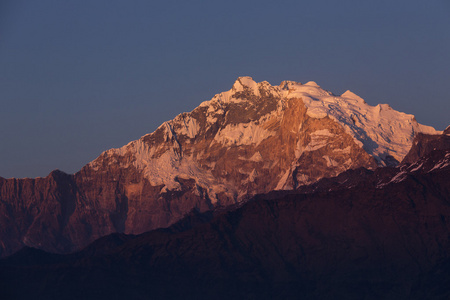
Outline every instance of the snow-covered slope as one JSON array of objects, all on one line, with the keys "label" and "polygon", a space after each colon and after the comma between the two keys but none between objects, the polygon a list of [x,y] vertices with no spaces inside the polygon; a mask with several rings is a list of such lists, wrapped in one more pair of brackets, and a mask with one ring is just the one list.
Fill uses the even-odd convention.
[{"label": "snow-covered slope", "polygon": [[289,98],[296,97],[301,98],[308,108],[308,115],[315,118],[322,118],[328,116],[342,125],[345,129],[370,155],[374,156],[379,164],[385,165],[385,158],[389,155],[400,162],[409,150],[412,144],[412,141],[416,133],[420,132],[430,134],[441,134],[432,127],[419,124],[412,115],[396,111],[386,104],[379,104],[375,106],[370,106],[360,97],[348,90],[340,96],[333,95],[331,92],[326,91],[321,88],[314,82],[309,82],[304,85],[293,82],[284,82],[284,89],[288,90],[282,95]]}]

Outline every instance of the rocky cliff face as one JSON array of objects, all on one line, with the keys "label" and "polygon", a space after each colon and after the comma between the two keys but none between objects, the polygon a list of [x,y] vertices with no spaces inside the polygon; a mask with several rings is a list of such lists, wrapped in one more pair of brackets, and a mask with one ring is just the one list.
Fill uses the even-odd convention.
[{"label": "rocky cliff face", "polygon": [[369,106],[361,98],[349,91],[339,97],[323,89],[313,82],[303,84],[287,81],[278,86],[273,86],[266,82],[256,83],[249,77],[241,77],[234,84],[231,90],[218,94],[189,113],[184,113],[163,124],[154,132],[121,148],[108,150],[72,176],[55,171],[44,179],[0,179],[0,221],[3,228],[12,228],[1,232],[2,255],[10,254],[25,245],[56,252],[67,252],[78,248],[106,234],[117,232],[136,234],[156,228],[169,226],[193,209],[203,212],[216,208],[244,202],[253,195],[278,190],[291,190],[303,185],[312,183],[322,178],[335,176],[346,170],[364,167],[372,170],[378,166],[395,165],[405,157],[417,132],[437,133],[433,128],[418,124],[413,117],[393,110],[387,105]]},{"label": "rocky cliff face", "polygon": [[434,150],[442,150],[450,148],[450,125],[443,133],[442,135],[433,135],[421,133],[418,133],[413,142],[412,146],[410,150],[404,158],[402,162],[405,163],[412,163],[416,161],[421,157],[428,154]]},{"label": "rocky cliff face", "polygon": [[[1,254],[6,255],[27,245],[32,245],[39,248],[50,249],[57,249],[68,252],[73,244],[69,239],[74,237],[65,236],[63,232],[69,222],[69,218],[77,206],[79,206],[77,196],[78,190],[71,176],[59,171],[54,171],[45,178],[29,179],[7,179],[0,178],[0,236]],[[79,227],[73,226],[73,230],[82,230],[81,235],[85,226],[79,223]]]}]

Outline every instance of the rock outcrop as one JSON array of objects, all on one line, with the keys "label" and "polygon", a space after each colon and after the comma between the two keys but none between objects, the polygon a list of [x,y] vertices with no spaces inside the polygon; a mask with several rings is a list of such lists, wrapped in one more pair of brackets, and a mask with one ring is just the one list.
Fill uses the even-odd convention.
[{"label": "rock outcrop", "polygon": [[450,148],[450,125],[443,133],[442,135],[433,135],[421,133],[417,134],[414,140],[411,148],[407,155],[404,158],[402,162],[405,163],[412,163],[416,161],[421,157],[429,153],[434,150],[442,150]]}]

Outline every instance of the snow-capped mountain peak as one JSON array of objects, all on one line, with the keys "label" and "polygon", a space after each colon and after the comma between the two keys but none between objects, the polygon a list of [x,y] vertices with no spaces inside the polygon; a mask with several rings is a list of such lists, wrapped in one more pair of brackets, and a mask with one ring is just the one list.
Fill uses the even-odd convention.
[{"label": "snow-capped mountain peak", "polygon": [[246,89],[249,89],[255,93],[259,93],[258,90],[258,85],[251,77],[247,76],[242,76],[244,77],[239,77],[235,82],[232,88],[233,91],[236,92],[242,92]]},{"label": "snow-capped mountain peak", "polygon": [[391,165],[400,162],[408,151],[417,132],[439,133],[430,127],[418,124],[413,116],[395,111],[387,105],[370,106],[360,97],[349,90],[338,97],[312,81],[303,84],[293,81],[284,81],[275,87],[265,81],[257,83],[249,75],[237,79],[230,90],[215,95],[211,100],[203,102],[191,112],[178,115],[175,119],[164,123],[154,132],[119,149],[110,150],[88,165],[95,170],[101,171],[106,159],[122,167],[133,166],[153,186],[162,186],[160,193],[183,190],[179,179],[193,180],[199,191],[215,205],[242,200],[252,194],[265,192],[275,189],[292,189],[300,185],[314,182],[323,177],[334,176],[348,169],[361,167],[374,168],[378,165]]},{"label": "snow-capped mountain peak", "polygon": [[[436,174],[449,168],[449,155],[422,165],[413,165],[408,169],[401,169],[405,163],[415,162],[422,154],[447,145],[449,136],[445,133],[439,137],[420,133],[439,133],[432,128],[418,124],[412,115],[398,112],[385,104],[370,106],[360,96],[348,91],[338,96],[322,88],[315,81],[304,84],[293,81],[284,81],[276,87],[265,81],[256,83],[251,77],[239,77],[229,90],[216,95],[190,112],[185,112],[162,124],[154,131],[120,148],[108,150],[73,175],[56,172],[47,177],[34,180],[0,180],[3,199],[8,201],[3,213],[9,215],[13,206],[22,223],[21,227],[17,227],[14,219],[6,220],[3,227],[17,229],[6,237],[14,236],[14,245],[7,246],[6,253],[23,244],[40,247],[42,234],[33,235],[37,232],[69,237],[56,246],[50,239],[45,246],[51,250],[72,251],[99,237],[115,232],[137,234],[153,229],[169,226],[193,210],[201,212],[244,202],[254,195],[279,190],[293,190],[325,178],[353,172],[348,170],[376,169],[379,165],[395,165],[402,160],[399,174],[379,183],[391,185],[404,180],[406,172],[411,175],[426,170]],[[417,136],[414,148],[405,158],[406,153],[413,143],[413,136]],[[420,140],[433,142],[422,148]],[[389,171],[391,167],[375,171]],[[25,204],[27,218],[23,218]]]},{"label": "snow-capped mountain peak", "polygon": [[349,90],[348,90],[341,95],[342,98],[346,98],[356,100],[360,102],[365,103],[365,101],[360,97],[354,93]]},{"label": "snow-capped mountain peak", "polygon": [[314,81],[310,81],[306,83],[303,85],[307,86],[319,88],[321,87]]}]

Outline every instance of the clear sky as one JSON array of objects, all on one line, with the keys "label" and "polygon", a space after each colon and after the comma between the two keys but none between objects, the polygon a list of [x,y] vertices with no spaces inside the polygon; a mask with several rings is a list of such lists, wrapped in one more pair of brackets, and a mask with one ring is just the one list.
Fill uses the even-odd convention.
[{"label": "clear sky", "polygon": [[397,110],[415,115],[419,122],[443,130],[450,122],[450,1],[446,0],[379,0],[253,1],[91,0],[1,0],[0,8],[0,177],[43,177],[55,168],[72,174],[105,150],[121,146],[155,130],[162,123],[185,111],[190,111],[219,92],[229,90],[237,77],[247,75],[258,81],[266,80],[276,86],[283,80],[303,82],[314,80],[325,89],[339,95],[348,89],[363,97],[369,104],[387,103]]}]

